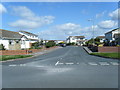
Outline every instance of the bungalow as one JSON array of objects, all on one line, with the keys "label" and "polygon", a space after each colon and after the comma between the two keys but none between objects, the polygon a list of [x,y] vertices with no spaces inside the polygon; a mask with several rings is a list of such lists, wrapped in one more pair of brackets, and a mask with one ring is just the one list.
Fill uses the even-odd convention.
[{"label": "bungalow", "polygon": [[83,36],[69,36],[66,40],[67,43],[74,43],[81,46],[85,43],[85,37]]},{"label": "bungalow", "polygon": [[5,49],[10,50],[16,50],[27,49],[31,48],[31,44],[35,42],[39,41],[39,39],[37,35],[24,31],[17,32],[11,31],[0,29],[0,44],[3,44],[5,48]]},{"label": "bungalow", "polygon": [[3,44],[5,48],[5,49],[10,50],[20,50],[21,49],[21,45],[20,42],[21,44],[21,39],[26,37],[22,36],[24,35],[21,35],[17,32],[10,31],[6,30],[0,29],[0,44]]},{"label": "bungalow", "polygon": [[114,45],[112,44],[117,45],[117,44],[120,45],[120,28],[118,28],[113,30],[112,30],[106,33],[105,34],[105,38],[106,42],[109,42],[109,45]]}]

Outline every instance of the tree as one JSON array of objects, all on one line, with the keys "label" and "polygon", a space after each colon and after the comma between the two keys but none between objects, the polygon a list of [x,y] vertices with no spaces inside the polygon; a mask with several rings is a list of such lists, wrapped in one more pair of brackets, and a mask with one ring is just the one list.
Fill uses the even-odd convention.
[{"label": "tree", "polygon": [[95,38],[95,41],[100,42],[100,38]]}]

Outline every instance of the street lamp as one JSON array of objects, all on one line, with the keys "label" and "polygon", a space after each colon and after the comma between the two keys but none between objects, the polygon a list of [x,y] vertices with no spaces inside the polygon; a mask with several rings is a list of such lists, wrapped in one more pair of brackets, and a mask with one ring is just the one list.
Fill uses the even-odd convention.
[{"label": "street lamp", "polygon": [[92,19],[87,20],[92,22],[92,26],[93,34],[93,45],[95,45],[94,38],[94,20]]}]

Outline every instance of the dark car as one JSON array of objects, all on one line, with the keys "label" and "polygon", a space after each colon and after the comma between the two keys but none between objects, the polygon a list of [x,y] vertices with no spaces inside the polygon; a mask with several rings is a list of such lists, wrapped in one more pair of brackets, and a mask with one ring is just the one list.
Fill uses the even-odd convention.
[{"label": "dark car", "polygon": [[65,47],[66,47],[66,44],[65,43],[61,43],[60,46]]}]

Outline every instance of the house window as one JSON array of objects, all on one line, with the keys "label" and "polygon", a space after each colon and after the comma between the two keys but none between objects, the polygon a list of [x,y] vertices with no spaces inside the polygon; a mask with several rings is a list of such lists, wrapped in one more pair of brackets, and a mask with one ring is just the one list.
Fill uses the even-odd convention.
[{"label": "house window", "polygon": [[19,43],[19,40],[16,40],[16,43]]},{"label": "house window", "polygon": [[75,40],[73,37],[72,40]]},{"label": "house window", "polygon": [[25,44],[25,41],[23,40],[22,39],[21,44]]},{"label": "house window", "polygon": [[13,45],[14,43],[13,39],[12,41],[11,39],[9,42],[10,45]]}]

